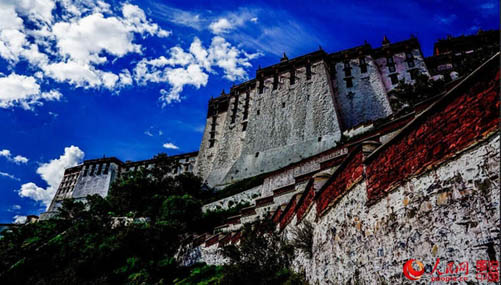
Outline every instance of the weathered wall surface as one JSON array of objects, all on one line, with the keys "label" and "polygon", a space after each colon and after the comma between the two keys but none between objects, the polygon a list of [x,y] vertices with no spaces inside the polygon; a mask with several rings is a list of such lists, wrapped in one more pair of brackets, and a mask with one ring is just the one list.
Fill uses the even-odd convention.
[{"label": "weathered wall surface", "polygon": [[[311,64],[311,79],[306,79],[306,67],[297,68],[295,72],[296,81],[291,86],[289,71],[278,75],[279,82],[277,88],[273,89],[273,78],[265,78],[262,95],[256,88],[238,92],[230,97],[228,111],[217,114],[217,118],[215,139],[216,143],[211,148],[209,142],[212,123],[212,117],[208,118],[195,171],[201,175],[210,185],[227,184],[245,178],[272,171],[331,148],[336,145],[341,136],[341,129],[338,120],[327,67],[324,61],[319,61]],[[250,96],[247,119],[243,116],[247,92]],[[237,115],[233,114],[234,106],[238,96]],[[246,124],[245,131],[242,124]]]},{"label": "weathered wall surface", "polygon": [[240,203],[249,203],[249,205],[254,205],[256,198],[260,197],[261,193],[261,186],[258,186],[242,192],[228,197],[223,199],[212,202],[213,203],[205,204],[202,208],[203,212],[219,210],[220,209],[225,210],[237,205]]},{"label": "weathered wall surface", "polygon": [[[467,261],[472,265],[478,260],[490,260],[489,251],[494,249],[499,261],[500,245],[497,235],[500,221],[499,160],[499,134],[495,137],[454,159],[403,184],[385,198],[372,206],[367,206],[367,194],[366,181],[362,181],[338,201],[336,205],[315,224],[313,250],[314,256],[311,260],[300,254],[294,263],[298,271],[305,271],[310,283],[331,284],[360,283],[365,284],[402,284],[405,280],[402,274],[402,266],[409,259],[414,258],[432,267],[438,257],[443,261],[440,270],[445,272],[445,263],[449,261],[463,262]],[[475,280],[474,270],[470,269],[470,280]],[[314,220],[314,215],[310,215],[310,220]]]},{"label": "weathered wall surface", "polygon": [[[363,73],[360,68],[359,59],[352,59],[347,61],[346,65],[348,65],[350,70],[348,77],[345,71],[345,63],[341,62],[336,63],[335,67],[336,71],[335,81],[336,99],[340,106],[340,112],[345,128],[351,128],[361,123],[386,117],[393,114],[387,96],[387,92],[383,82],[381,76],[378,66],[371,56],[364,56],[366,63],[367,71]],[[352,83],[351,87],[347,86],[346,78],[350,78]]]},{"label": "weathered wall surface", "polygon": [[[499,238],[500,210],[500,183],[499,80],[498,55],[461,82],[417,116],[383,145],[369,141],[353,147],[342,163],[325,172],[329,178],[323,183],[324,176],[317,172],[300,192],[294,193],[285,207],[274,205],[275,195],[261,198],[256,201],[256,209],[251,208],[245,211],[252,215],[267,216],[261,209],[266,208],[276,213],[270,217],[286,237],[292,240],[295,227],[304,227],[306,220],[313,224],[313,258],[308,258],[299,251],[294,262],[296,270],[305,272],[308,280],[315,284],[411,284],[402,274],[403,264],[410,259],[417,259],[426,265],[426,272],[419,284],[431,281],[431,272],[436,260],[441,259],[437,269],[444,273],[447,262],[469,262],[470,271],[462,275],[475,283],[477,273],[474,266],[478,260],[500,260],[501,246]],[[223,236],[213,236],[201,246],[209,247],[224,240]],[[211,262],[222,261],[220,254],[214,251],[210,258]]]},{"label": "weathered wall surface", "polygon": [[72,193],[71,197],[77,199],[84,198],[88,195],[92,195],[97,194],[103,197],[106,197],[111,184],[114,179],[118,173],[118,165],[112,163],[109,168],[109,172],[105,174],[102,172],[99,174],[94,173],[85,175],[83,174],[86,172],[85,167],[89,167],[91,165],[86,165],[81,171],[81,173]]}]

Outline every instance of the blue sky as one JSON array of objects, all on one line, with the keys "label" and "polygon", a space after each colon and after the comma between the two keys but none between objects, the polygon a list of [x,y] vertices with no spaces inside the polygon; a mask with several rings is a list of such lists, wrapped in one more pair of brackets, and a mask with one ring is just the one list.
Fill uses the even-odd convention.
[{"label": "blue sky", "polygon": [[474,33],[481,29],[497,29],[499,21],[499,3],[491,0],[374,1],[255,1],[251,4],[246,1],[160,1],[18,0],[0,0],[0,127],[0,223],[12,222],[17,217],[43,212],[58,184],[64,167],[75,165],[85,159],[114,155],[123,161],[146,159],[163,151],[170,155],[198,150],[202,135],[208,99],[219,95],[221,91],[253,77],[258,66],[267,66],[278,62],[283,51],[291,58],[316,50],[321,45],[325,51],[331,52],[359,45],[366,40],[374,47],[379,46],[384,34],[392,41],[400,41],[416,34],[426,56],[431,55],[433,44],[438,38]]}]

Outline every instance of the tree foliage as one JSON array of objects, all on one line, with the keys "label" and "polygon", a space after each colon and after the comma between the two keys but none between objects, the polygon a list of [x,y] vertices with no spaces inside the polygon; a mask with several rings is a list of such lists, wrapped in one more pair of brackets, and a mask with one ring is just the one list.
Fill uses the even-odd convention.
[{"label": "tree foliage", "polygon": [[280,280],[289,280],[294,275],[287,271],[289,254],[282,250],[272,250],[272,243],[278,238],[259,235],[244,245],[236,264],[222,267],[199,265],[189,268],[180,266],[174,257],[186,235],[208,231],[224,222],[228,216],[237,214],[243,204],[230,209],[202,214],[201,207],[211,195],[211,190],[204,189],[200,178],[187,174],[174,177],[167,175],[173,166],[166,162],[160,169],[143,169],[119,178],[112,186],[108,197],[104,198],[97,195],[86,197],[85,201],[64,200],[56,218],[22,226],[3,233],[0,242],[0,284],[222,284],[228,284],[237,279],[232,271],[244,274],[250,266],[255,267],[252,272],[264,272],[265,283],[260,282],[251,284],[281,284]]}]

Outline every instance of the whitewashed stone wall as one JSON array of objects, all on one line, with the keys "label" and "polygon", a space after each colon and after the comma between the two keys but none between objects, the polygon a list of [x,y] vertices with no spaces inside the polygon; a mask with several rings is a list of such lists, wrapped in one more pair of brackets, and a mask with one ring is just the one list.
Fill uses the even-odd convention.
[{"label": "whitewashed stone wall", "polygon": [[375,59],[387,92],[395,88],[398,84],[392,84],[390,77],[390,74],[398,73],[398,80],[405,80],[406,83],[414,83],[408,70],[418,69],[420,73],[430,76],[425,63],[423,55],[419,49],[413,49],[412,54],[414,58],[415,67],[410,67],[406,61],[406,56],[405,52],[396,53],[392,55],[395,65],[396,71],[390,73],[387,64],[387,59],[384,57]]},{"label": "whitewashed stone wall", "polygon": [[[467,261],[470,265],[468,278],[475,283],[475,261],[480,260],[490,260],[493,251],[499,261],[501,248],[498,236],[500,220],[500,138],[499,133],[454,158],[416,177],[411,178],[374,205],[368,206],[365,179],[358,183],[327,212],[321,217],[317,217],[315,204],[303,219],[312,223],[314,227],[313,242],[313,258],[309,258],[297,249],[293,266],[296,271],[305,273],[310,284],[429,284],[431,279],[429,273],[437,258],[440,258],[440,270],[445,272],[445,264],[450,261],[461,262]],[[426,271],[420,281],[408,281],[402,274],[403,264],[410,259],[417,259],[424,263]],[[216,265],[227,263],[215,245],[208,248],[198,247],[193,249],[197,256],[196,260]],[[282,233],[288,239],[294,238],[294,228],[305,226],[294,217]],[[433,284],[451,284],[449,283],[433,282]]]},{"label": "whitewashed stone wall", "polygon": [[93,176],[88,174],[85,176],[83,175],[85,167],[89,167],[89,165],[85,165],[82,169],[78,180],[70,197],[77,199],[84,198],[88,195],[92,195],[97,194],[103,197],[106,197],[108,193],[111,184],[118,173],[118,167],[115,163],[111,163],[107,174],[102,173],[98,175],[94,172]]},{"label": "whitewashed stone wall", "polygon": [[306,71],[304,67],[296,69],[296,81],[294,85],[289,85],[289,72],[280,74],[278,88],[273,91],[271,78],[266,78],[263,94],[258,94],[256,89],[251,89],[247,130],[242,132],[243,112],[245,101],[245,91],[239,94],[238,111],[236,122],[232,124],[231,119],[234,97],[230,101],[228,111],[218,114],[216,133],[216,144],[213,148],[208,147],[212,120],[208,118],[195,171],[205,179],[212,186],[222,185],[234,182],[241,179],[282,168],[292,163],[334,147],[341,137],[341,133],[331,89],[328,71],[324,62],[320,61],[312,64],[312,79],[306,80]]},{"label": "whitewashed stone wall", "polygon": [[392,112],[387,96],[386,90],[377,65],[371,56],[364,56],[367,66],[367,72],[363,73],[361,71],[358,58],[349,60],[349,64],[351,68],[352,87],[348,87],[345,80],[346,76],[343,62],[339,62],[335,64],[336,74],[334,83],[336,95],[336,99],[339,104],[341,115],[345,128],[351,128],[361,123],[389,116]]},{"label": "whitewashed stone wall", "polygon": [[[348,193],[325,215],[315,224],[313,252],[313,259],[308,259],[302,254],[298,255],[295,261],[296,270],[305,272],[308,280],[313,284],[403,284],[408,283],[402,273],[403,263],[412,258],[422,261],[429,272],[438,257],[441,261],[441,271],[445,271],[445,263],[452,261],[460,262],[467,261],[470,265],[470,280],[475,281],[474,263],[478,260],[490,260],[488,249],[490,245],[494,249],[499,261],[500,243],[498,237],[500,220],[499,155],[499,134],[489,141],[436,168],[408,181],[375,205],[366,207],[367,200],[365,182],[361,182]],[[305,218],[314,222],[315,208]],[[294,220],[285,233],[290,239]],[[430,275],[425,274],[421,282],[430,283]]]},{"label": "whitewashed stone wall", "polygon": [[225,210],[237,205],[240,203],[249,203],[249,206],[255,205],[255,199],[260,197],[261,191],[261,185],[256,187],[252,188],[243,192],[236,194],[220,200],[215,201],[211,203],[207,204],[202,207],[203,212],[219,210],[220,209]]}]

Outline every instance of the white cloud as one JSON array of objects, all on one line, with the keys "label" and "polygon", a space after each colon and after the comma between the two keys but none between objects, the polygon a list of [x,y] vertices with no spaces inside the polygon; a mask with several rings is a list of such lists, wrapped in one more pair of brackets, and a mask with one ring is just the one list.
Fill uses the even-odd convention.
[{"label": "white cloud", "polygon": [[115,56],[121,57],[130,52],[140,52],[140,46],[132,43],[133,38],[131,28],[115,17],[111,17],[105,18],[102,14],[96,13],[83,18],[76,22],[62,22],[56,23],[53,27],[53,33],[57,40],[57,45],[62,56],[67,56],[77,62],[86,64],[91,63],[101,64],[107,61],[106,57],[100,55],[103,51]]},{"label": "white cloud", "polygon": [[[234,81],[247,78],[246,68],[250,67],[249,61],[255,57],[233,46],[221,37],[214,37],[210,47],[205,48],[199,39],[195,38],[188,49],[175,46],[169,49],[167,55],[156,58],[144,58],[137,63],[134,69],[123,69],[119,72],[105,69],[120,59],[132,54],[142,55],[146,48],[136,41],[138,37],[168,37],[171,33],[150,20],[140,7],[126,2],[116,10],[103,1],[83,0],[0,0],[0,57],[6,60],[11,68],[20,61],[24,60],[28,62],[30,75],[25,75],[13,73],[7,76],[0,74],[0,85],[5,82],[12,92],[7,92],[3,87],[0,91],[0,108],[10,108],[19,106],[27,110],[34,110],[34,106],[41,105],[43,101],[58,100],[63,96],[56,90],[46,90],[44,85],[49,77],[59,83],[66,83],[78,88],[108,89],[117,94],[120,89],[134,84],[167,83],[168,86],[162,89],[160,99],[164,105],[182,100],[181,93],[186,85],[198,88],[206,85],[210,74],[216,73],[215,66],[222,70],[226,79]],[[167,11],[167,20],[193,27],[199,30],[210,30],[216,34],[224,34],[258,18],[246,9],[207,18],[195,13],[180,10],[162,5],[158,5],[159,9],[152,9],[153,15]]]},{"label": "white cloud", "polygon": [[143,133],[146,135],[151,137],[155,136],[148,130]]},{"label": "white cloud", "polygon": [[47,188],[38,187],[34,182],[24,183],[18,191],[18,194],[22,197],[27,197],[42,203],[47,207],[49,206],[52,199],[55,194],[64,174],[64,169],[78,165],[82,160],[84,156],[84,152],[75,146],[71,146],[64,149],[64,154],[58,158],[54,159],[47,163],[43,163],[36,171],[47,184]]},{"label": "white cloud", "polygon": [[28,159],[27,158],[20,155],[17,155],[13,158],[14,162],[19,163],[24,163],[24,164],[28,162]]},{"label": "white cloud", "polygon": [[[17,164],[21,164],[22,163],[24,164],[28,162],[29,161],[26,157],[19,155],[14,156],[16,157],[12,157],[12,155],[11,151],[7,149],[4,149],[0,151],[0,157],[4,157],[8,160]],[[6,176],[8,175],[3,175]]]},{"label": "white cloud", "polygon": [[20,75],[12,73],[6,77],[0,77],[0,108],[8,108],[18,106],[26,110],[32,110],[34,105],[42,105],[42,100],[49,101],[60,100],[61,95],[58,91],[41,92],[40,87],[35,78],[30,76]]},{"label": "white cloud", "polygon": [[25,224],[27,219],[27,217],[25,216],[15,215],[13,218],[13,223],[16,224]]},{"label": "white cloud", "polygon": [[216,21],[210,24],[209,29],[215,34],[221,34],[229,32],[232,28],[233,30],[233,25],[225,18],[221,18]]},{"label": "white cloud", "polygon": [[144,85],[150,82],[157,83],[166,82],[172,87],[168,90],[164,89],[160,91],[161,95],[160,99],[164,105],[174,102],[179,102],[181,98],[180,94],[186,85],[189,85],[198,88],[207,84],[209,77],[209,73],[214,73],[214,67],[218,67],[222,69],[224,73],[224,77],[231,81],[240,80],[244,80],[248,77],[245,69],[251,66],[249,61],[260,54],[248,54],[241,50],[233,46],[222,37],[217,36],[212,39],[210,47],[208,48],[203,47],[202,42],[197,38],[194,39],[187,51],[178,46],[170,49],[168,57],[162,56],[155,59],[148,60],[144,59],[137,64],[134,70],[134,78],[140,84]]},{"label": "white cloud", "polygon": [[15,210],[20,210],[22,207],[19,205],[16,204],[12,206],[12,209]]},{"label": "white cloud", "polygon": [[172,143],[168,142],[168,143],[163,144],[163,147],[167,149],[172,149],[176,150],[180,148],[179,147]]},{"label": "white cloud", "polygon": [[5,177],[18,181],[20,181],[20,179],[11,174],[4,172],[0,171],[0,176]]}]

